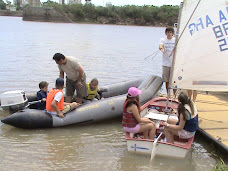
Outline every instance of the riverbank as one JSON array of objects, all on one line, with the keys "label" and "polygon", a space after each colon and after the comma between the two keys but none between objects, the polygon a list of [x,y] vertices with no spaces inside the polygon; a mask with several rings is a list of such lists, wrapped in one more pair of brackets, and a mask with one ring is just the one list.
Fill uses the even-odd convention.
[{"label": "riverbank", "polygon": [[23,20],[26,21],[33,21],[46,22],[50,22],[67,23],[72,23],[73,21],[65,15],[63,15],[57,11],[52,7],[26,7],[23,11]]},{"label": "riverbank", "polygon": [[95,6],[91,4],[84,5],[80,4],[62,5],[55,3],[49,2],[51,3],[46,3],[41,7],[26,7],[23,12],[23,20],[30,21],[58,22],[80,23],[93,24],[126,25],[149,26],[161,27],[172,26],[177,22],[179,10],[178,6],[165,6],[160,7],[150,6],[126,6],[120,7],[116,6],[108,7]]},{"label": "riverbank", "polygon": [[161,7],[149,6],[126,6],[120,7],[116,6],[108,7],[95,6],[91,4],[86,5],[78,4],[66,5],[62,5],[55,3],[50,2],[45,4],[41,7],[25,7],[23,11],[9,11],[5,10],[0,12],[0,16],[18,16],[23,17],[23,20],[28,21],[48,22],[69,23],[97,24],[120,25],[127,25],[134,26],[132,25],[141,26],[147,26],[160,27],[173,26],[177,22],[179,10],[179,6],[167,6],[165,5]]},{"label": "riverbank", "polygon": [[21,11],[14,11],[4,10],[0,10],[0,16],[8,16],[21,17],[23,16],[23,12]]}]

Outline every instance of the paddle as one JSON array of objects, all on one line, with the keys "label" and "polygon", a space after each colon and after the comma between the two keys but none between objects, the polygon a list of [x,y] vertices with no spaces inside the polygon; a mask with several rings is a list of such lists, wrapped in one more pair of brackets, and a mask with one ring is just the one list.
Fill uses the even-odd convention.
[{"label": "paddle", "polygon": [[152,161],[155,156],[156,150],[156,145],[158,141],[163,133],[163,131],[162,131],[153,143],[153,147],[152,148],[150,161]]}]

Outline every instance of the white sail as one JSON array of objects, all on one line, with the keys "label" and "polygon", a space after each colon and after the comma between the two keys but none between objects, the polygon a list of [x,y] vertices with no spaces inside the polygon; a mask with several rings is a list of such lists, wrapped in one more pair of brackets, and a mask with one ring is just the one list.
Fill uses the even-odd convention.
[{"label": "white sail", "polygon": [[184,0],[178,25],[179,29],[179,39],[176,46],[174,59],[172,69],[171,83],[177,88],[207,91],[228,91],[228,0]]}]

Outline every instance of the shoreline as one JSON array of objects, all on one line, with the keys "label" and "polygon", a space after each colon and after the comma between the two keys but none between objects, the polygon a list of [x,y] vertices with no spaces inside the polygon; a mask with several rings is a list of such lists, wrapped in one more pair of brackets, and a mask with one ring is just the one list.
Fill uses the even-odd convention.
[{"label": "shoreline", "polygon": [[108,25],[129,26],[133,26],[154,27],[164,27],[171,26],[167,23],[163,23],[159,21],[155,21],[152,23],[150,22],[146,22],[142,20],[137,20],[130,18],[125,19],[121,19],[118,21],[113,22],[113,20],[109,18],[103,17],[99,17],[95,20],[91,20],[90,18],[86,17],[79,19],[72,16],[72,14],[64,14],[60,13],[54,8],[50,7],[46,8],[40,7],[42,8],[31,7],[27,7],[22,11],[18,11],[0,10],[0,16],[4,16],[21,17],[23,21],[45,22],[58,23],[68,23],[87,24],[91,24]]},{"label": "shoreline", "polygon": [[0,10],[0,16],[6,16],[19,17],[23,17],[23,11],[12,11],[4,10]]},{"label": "shoreline", "polygon": [[[159,27],[174,26],[178,19],[179,6],[165,6],[160,7],[148,6],[130,6],[116,7],[114,6],[106,8],[107,7],[95,7],[93,4],[87,5],[76,4],[72,5],[58,5],[51,2],[40,7],[27,6],[21,11],[14,11],[4,10],[0,11],[0,16],[22,16],[24,21],[30,21],[62,23],[68,23],[91,24],[113,25],[136,26]],[[167,17],[171,11],[173,13],[172,17]]]},{"label": "shoreline", "polygon": [[[67,23],[72,24],[90,24],[103,25],[118,26],[131,26],[146,27],[158,27],[156,28],[163,27],[167,27],[167,25],[163,24],[165,25],[142,25],[126,24],[113,24],[105,23],[89,22],[62,22],[56,21],[52,20],[54,21],[50,21],[34,20],[23,20],[23,21],[27,22],[25,21],[32,22],[40,22],[55,23],[64,23],[69,24]],[[23,19],[23,16],[13,15],[1,15],[1,12],[0,14],[0,18],[1,16],[5,17],[3,16],[10,17],[22,17]]]}]

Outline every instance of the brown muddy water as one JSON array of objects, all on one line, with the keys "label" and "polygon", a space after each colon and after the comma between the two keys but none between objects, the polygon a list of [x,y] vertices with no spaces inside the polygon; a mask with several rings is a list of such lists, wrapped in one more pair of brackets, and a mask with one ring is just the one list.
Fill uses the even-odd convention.
[{"label": "brown muddy water", "polygon": [[[155,27],[120,26],[110,25],[80,24],[45,23],[37,22],[25,22],[19,17],[0,17],[0,23],[1,27],[0,36],[0,47],[1,51],[0,56],[1,63],[0,72],[0,94],[6,91],[16,90],[37,91],[39,82],[44,80],[50,83],[49,88],[54,87],[54,82],[58,75],[58,69],[51,57],[57,52],[74,56],[78,59],[84,68],[89,82],[94,77],[98,78],[100,85],[105,85],[117,83],[121,81],[130,80],[140,77],[145,77],[152,74],[161,76],[161,56],[160,52],[157,56],[150,55],[158,50],[158,44],[160,37],[164,36],[164,28],[160,27]],[[191,151],[185,160],[179,160],[160,158],[156,158],[150,163],[150,156],[136,155],[128,152],[125,141],[120,119],[116,119],[98,123],[76,126],[70,126],[59,128],[27,130],[16,128],[0,123],[0,170],[171,170],[184,170],[188,171],[197,170],[212,170],[218,160],[219,156],[212,155],[215,153],[213,147],[197,135]],[[0,119],[10,114],[4,111],[0,111]]]}]

